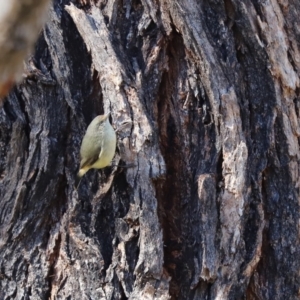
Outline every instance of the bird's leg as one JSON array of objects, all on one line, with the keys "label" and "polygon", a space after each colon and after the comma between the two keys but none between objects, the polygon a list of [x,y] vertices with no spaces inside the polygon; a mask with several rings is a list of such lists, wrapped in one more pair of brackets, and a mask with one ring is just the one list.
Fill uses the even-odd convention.
[{"label": "bird's leg", "polygon": [[112,167],[123,168],[132,168],[136,166],[137,165],[133,164],[120,165],[120,160],[121,162],[120,155],[117,153],[116,153],[114,162],[115,160],[116,164],[111,163],[113,164],[109,165]]},{"label": "bird's leg", "polygon": [[126,122],[122,124],[116,129],[115,130],[116,133],[122,132],[124,128],[125,129],[128,125],[131,125],[131,122]]}]

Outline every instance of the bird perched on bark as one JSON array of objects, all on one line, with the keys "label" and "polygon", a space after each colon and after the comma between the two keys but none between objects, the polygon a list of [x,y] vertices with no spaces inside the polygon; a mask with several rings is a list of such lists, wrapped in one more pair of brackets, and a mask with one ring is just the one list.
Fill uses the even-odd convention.
[{"label": "bird perched on bark", "polygon": [[104,115],[100,115],[93,119],[93,120],[88,127],[82,141],[80,152],[81,161],[80,162],[80,169],[78,173],[78,177],[82,177],[86,172],[92,168],[99,169],[106,167],[110,164],[115,154],[116,148],[116,135],[115,131],[109,121],[109,117],[110,113]]},{"label": "bird perched on bark", "polygon": [[13,84],[17,81],[21,79],[23,71],[23,60],[26,59],[32,50],[39,33],[46,20],[47,10],[51,1],[49,0],[0,0],[0,97],[6,96]]}]

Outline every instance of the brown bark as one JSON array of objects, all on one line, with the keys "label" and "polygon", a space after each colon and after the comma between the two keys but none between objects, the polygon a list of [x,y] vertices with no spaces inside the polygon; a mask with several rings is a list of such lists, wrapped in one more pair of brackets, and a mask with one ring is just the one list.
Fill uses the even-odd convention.
[{"label": "brown bark", "polygon": [[[50,18],[37,43],[35,55],[28,64],[30,74],[8,97],[0,113],[0,221],[0,299],[273,299],[300,299],[299,200],[299,78],[300,4],[296,1],[213,0],[207,1],[136,0],[130,1],[64,1],[54,1]],[[118,130],[118,152],[111,168],[89,171],[76,191],[74,184],[79,163],[79,150],[81,139],[89,122],[98,114],[111,111],[113,127]],[[117,164],[135,164],[134,168],[119,168]]]},{"label": "brown bark", "polygon": [[0,29],[0,83],[0,104],[2,107],[2,101],[9,91],[15,82],[20,80],[22,76],[23,66],[23,61],[31,53],[39,33],[46,20],[47,11],[50,4],[50,0],[42,0],[38,1],[30,0],[9,0],[11,1],[0,0]]}]

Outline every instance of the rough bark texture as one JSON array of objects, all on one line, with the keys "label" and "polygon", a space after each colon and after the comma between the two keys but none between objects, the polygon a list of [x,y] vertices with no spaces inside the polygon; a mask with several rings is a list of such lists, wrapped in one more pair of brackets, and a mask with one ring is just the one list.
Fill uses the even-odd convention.
[{"label": "rough bark texture", "polygon": [[[300,299],[299,196],[299,143],[300,3],[294,0],[224,0],[201,1],[197,0],[126,0],[78,1],[56,0],[50,12],[50,18],[39,39],[34,57],[28,62],[28,78],[11,92],[0,112],[0,222],[0,299],[252,299]],[[118,153],[111,168],[89,171],[76,191],[74,183],[79,163],[79,150],[81,139],[89,122],[104,111],[111,111],[113,126],[118,130]],[[135,164],[133,168],[118,168],[118,164]]]}]

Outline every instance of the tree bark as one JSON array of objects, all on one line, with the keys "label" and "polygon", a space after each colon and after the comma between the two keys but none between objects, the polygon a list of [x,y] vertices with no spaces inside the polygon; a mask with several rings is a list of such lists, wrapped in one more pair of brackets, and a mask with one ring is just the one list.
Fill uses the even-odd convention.
[{"label": "tree bark", "polygon": [[[208,1],[138,0],[76,1],[60,0],[53,3],[49,19],[36,45],[35,54],[27,64],[27,77],[8,96],[0,113],[0,299],[251,299],[300,299],[299,198],[299,141],[300,3],[292,0],[242,0]],[[86,127],[95,116],[110,111],[113,128],[118,131],[118,151],[111,167],[89,171],[83,178],[77,190],[74,184],[79,164],[79,149]],[[119,167],[134,164],[131,168]]]}]

